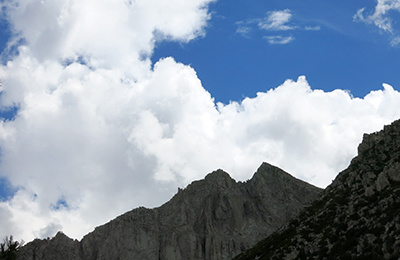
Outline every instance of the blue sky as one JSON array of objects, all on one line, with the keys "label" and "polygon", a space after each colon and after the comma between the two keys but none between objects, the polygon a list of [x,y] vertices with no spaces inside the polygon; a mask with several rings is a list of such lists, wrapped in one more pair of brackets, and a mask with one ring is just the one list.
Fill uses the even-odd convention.
[{"label": "blue sky", "polygon": [[[399,46],[390,46],[390,35],[369,24],[354,21],[353,17],[359,9],[365,7],[365,13],[373,12],[376,1],[337,1],[333,2],[297,1],[234,1],[219,1],[211,5],[212,19],[209,24],[205,37],[201,37],[187,44],[178,44],[174,42],[163,42],[156,47],[152,60],[156,61],[161,57],[173,56],[177,61],[189,64],[195,68],[204,85],[218,101],[226,103],[232,100],[238,101],[246,97],[254,97],[257,92],[275,88],[288,78],[294,79],[305,74],[312,88],[322,89],[326,91],[337,89],[347,89],[356,97],[363,97],[372,90],[381,89],[381,83],[390,83],[396,90],[400,80],[399,65],[400,51]],[[299,28],[285,31],[268,31],[259,28],[256,23],[245,24],[250,30],[245,36],[238,31],[238,22],[247,22],[256,19],[265,19],[270,12],[288,10],[292,16],[287,24]],[[270,36],[294,37],[294,40],[286,44],[270,44],[266,38]],[[319,28],[319,30],[305,30],[305,27]]]},{"label": "blue sky", "polygon": [[28,241],[36,237],[50,237],[60,230],[77,240],[94,228],[137,206],[156,207],[169,200],[178,190],[218,168],[223,169],[239,182],[249,179],[263,161],[276,165],[298,178],[320,187],[326,187],[357,153],[363,134],[377,131],[400,117],[400,75],[399,71],[400,31],[400,0],[346,1],[175,0],[102,0],[9,0],[1,1],[0,46],[2,50],[0,108],[0,234],[12,234],[17,239]]}]

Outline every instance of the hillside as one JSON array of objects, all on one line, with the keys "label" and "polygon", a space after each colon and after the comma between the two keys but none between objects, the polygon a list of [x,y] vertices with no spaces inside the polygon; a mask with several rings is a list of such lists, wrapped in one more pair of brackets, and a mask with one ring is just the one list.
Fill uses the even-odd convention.
[{"label": "hillside", "polygon": [[307,207],[298,217],[270,236],[260,242],[253,248],[234,258],[236,260],[265,259],[380,259],[400,259],[400,121],[396,121],[390,125],[385,127],[382,131],[364,136],[363,140],[358,149],[358,156],[353,159],[349,167],[340,173],[334,181],[311,206]]},{"label": "hillside", "polygon": [[80,241],[70,239],[62,233],[58,233],[53,239],[45,240],[37,239],[23,247],[19,253],[18,260],[46,260],[50,259],[67,260],[126,260],[139,259],[188,260],[192,259],[217,260],[230,259],[241,252],[252,247],[263,238],[275,231],[290,219],[297,215],[303,207],[315,200],[322,190],[295,178],[278,168],[264,162],[251,179],[246,182],[236,182],[226,172],[219,170],[209,174],[202,180],[193,182],[184,189],[179,191],[171,200],[160,207],[152,209],[138,208],[124,214],[104,225],[97,228],[86,236]]}]

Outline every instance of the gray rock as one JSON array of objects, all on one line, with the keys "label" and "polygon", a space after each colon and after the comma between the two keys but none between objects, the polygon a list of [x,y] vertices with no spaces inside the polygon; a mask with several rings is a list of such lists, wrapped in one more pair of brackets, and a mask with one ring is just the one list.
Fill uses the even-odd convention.
[{"label": "gray rock", "polygon": [[[96,228],[93,232],[85,236],[80,242],[71,240],[61,233],[51,240],[36,240],[23,247],[20,251],[18,259],[29,260],[35,259],[40,260],[55,259],[62,260],[130,260],[134,259],[187,260],[221,260],[230,259],[244,250],[248,249],[260,240],[273,232],[290,219],[298,214],[302,208],[310,203],[320,194],[322,190],[295,178],[278,168],[264,162],[251,179],[246,182],[236,182],[226,172],[219,170],[209,174],[202,180],[193,182],[184,189],[179,191],[171,200],[160,207],[152,209],[138,208],[124,214],[106,224]],[[53,257],[58,251],[59,256]]]},{"label": "gray rock", "polygon": [[340,173],[331,185],[327,187],[318,199],[310,206],[305,208],[298,216],[272,235],[261,241],[256,246],[234,258],[236,260],[265,259],[359,259],[400,259],[400,127],[400,119],[387,126],[380,132],[364,136],[363,140],[358,149],[359,154],[352,161],[349,167]]},{"label": "gray rock", "polygon": [[44,240],[36,239],[28,244],[21,248],[20,252],[18,252],[18,259],[29,259],[36,260],[41,259],[45,260],[66,259],[81,259],[81,253],[79,241],[70,239],[66,235],[59,231],[56,236],[52,239],[46,239]]}]

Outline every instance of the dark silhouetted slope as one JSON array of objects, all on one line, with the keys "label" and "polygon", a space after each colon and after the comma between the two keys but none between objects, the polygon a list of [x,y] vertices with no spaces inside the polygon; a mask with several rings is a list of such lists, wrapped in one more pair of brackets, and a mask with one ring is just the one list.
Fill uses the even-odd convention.
[{"label": "dark silhouetted slope", "polygon": [[311,206],[307,207],[298,217],[270,236],[260,242],[256,246],[233,259],[236,260],[265,259],[391,259],[400,259],[400,121],[396,121],[377,133],[365,135],[358,149],[358,156],[353,159],[349,167],[338,175],[334,181]]}]

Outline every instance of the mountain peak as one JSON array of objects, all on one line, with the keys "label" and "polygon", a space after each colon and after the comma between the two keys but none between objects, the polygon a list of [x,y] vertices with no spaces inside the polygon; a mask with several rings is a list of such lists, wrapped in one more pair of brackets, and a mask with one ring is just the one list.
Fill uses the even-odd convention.
[{"label": "mountain peak", "polygon": [[364,134],[362,141],[358,148],[358,154],[351,162],[348,168],[340,173],[332,184],[326,190],[330,190],[338,186],[343,187],[345,186],[353,189],[357,189],[362,187],[367,190],[376,189],[379,191],[391,181],[400,181],[400,171],[398,170],[387,171],[388,168],[398,169],[396,165],[400,162],[400,120],[396,120],[390,125],[386,125],[382,131],[369,134]]},{"label": "mountain peak", "polygon": [[[202,180],[194,181],[185,188],[180,190],[172,199],[160,207],[152,209],[139,208],[132,210],[97,228],[86,236],[80,241],[71,242],[60,235],[48,241],[39,240],[35,243],[29,243],[21,250],[19,260],[48,259],[39,257],[58,250],[64,243],[70,247],[67,252],[72,252],[75,256],[57,257],[53,259],[66,260],[94,260],[101,259],[108,260],[119,259],[123,260],[136,259],[196,260],[227,260],[252,246],[261,239],[276,230],[317,197],[321,190],[312,186],[293,179],[293,183],[285,181],[289,175],[278,168],[264,163],[252,179],[247,182],[237,182],[221,169],[211,172]],[[59,245],[51,241],[65,241]]]},{"label": "mountain peak", "polygon": [[382,131],[377,132],[369,134],[364,134],[362,143],[358,146],[358,153],[360,157],[372,149],[379,148],[379,151],[385,151],[389,152],[394,150],[398,150],[400,146],[399,138],[400,134],[400,120],[395,120],[391,125],[385,125]]},{"label": "mountain peak", "polygon": [[277,232],[261,241],[253,248],[234,258],[235,260],[272,259],[400,259],[400,229],[399,221],[400,211],[400,122],[399,119],[379,132],[364,135],[363,141],[359,147],[359,154],[352,161],[348,168],[341,172],[330,186],[325,189],[319,198],[301,212],[296,219],[292,220]]},{"label": "mountain peak", "polygon": [[[293,196],[290,194],[302,194],[302,196],[312,196],[316,190],[322,191],[322,189],[316,187],[310,184],[298,179],[281,169],[268,163],[264,162],[258,169],[251,179],[247,182],[249,186],[253,189],[261,189],[263,186],[273,197],[276,194],[286,194],[283,196]],[[291,199],[296,200],[296,198],[294,197]]]},{"label": "mountain peak", "polygon": [[253,176],[252,179],[260,180],[263,179],[267,181],[272,182],[283,179],[292,179],[294,180],[295,178],[283,170],[275,166],[265,162],[264,161]]},{"label": "mountain peak", "polygon": [[228,173],[221,169],[219,169],[215,171],[206,175],[204,180],[208,183],[221,185],[224,186],[229,187],[234,183],[236,183],[237,182],[233,179],[231,177]]},{"label": "mountain peak", "polygon": [[206,175],[204,179],[194,181],[188,185],[185,189],[181,190],[179,194],[183,191],[191,193],[196,193],[201,192],[204,190],[224,190],[230,188],[234,185],[236,184],[236,180],[232,179],[228,173],[221,169],[218,169]]}]

